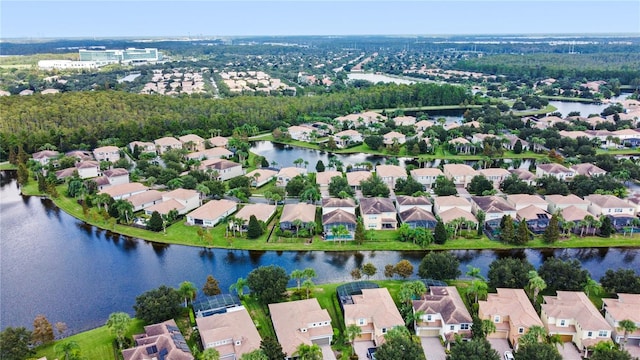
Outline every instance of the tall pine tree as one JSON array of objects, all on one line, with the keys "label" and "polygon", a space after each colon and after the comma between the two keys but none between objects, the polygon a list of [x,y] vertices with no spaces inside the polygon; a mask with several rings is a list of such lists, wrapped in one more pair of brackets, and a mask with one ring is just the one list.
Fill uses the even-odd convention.
[{"label": "tall pine tree", "polygon": [[437,244],[441,244],[439,245],[445,244],[448,239],[448,233],[443,222],[440,220],[438,220],[434,232],[434,242]]},{"label": "tall pine tree", "polygon": [[554,243],[559,240],[560,233],[558,216],[554,214],[551,219],[546,229],[543,234],[543,241],[548,244]]},{"label": "tall pine tree", "polygon": [[514,242],[515,238],[515,232],[513,220],[510,215],[504,215],[501,223],[500,236],[500,240],[506,243],[510,244]]},{"label": "tall pine tree", "polygon": [[515,243],[519,245],[525,245],[530,239],[530,232],[527,223],[525,219],[522,219],[519,224],[518,226],[517,233],[515,239]]},{"label": "tall pine tree", "polygon": [[247,237],[251,239],[254,239],[259,237],[263,234],[263,230],[261,225],[259,221],[257,219],[255,215],[251,215],[249,220],[247,232]]}]

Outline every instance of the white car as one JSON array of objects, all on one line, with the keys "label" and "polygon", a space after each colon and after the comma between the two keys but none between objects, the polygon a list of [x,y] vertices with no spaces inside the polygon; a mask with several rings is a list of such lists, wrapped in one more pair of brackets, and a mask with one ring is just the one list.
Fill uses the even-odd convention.
[{"label": "white car", "polygon": [[515,359],[513,353],[510,351],[505,351],[504,355],[504,359],[507,360],[513,360]]}]

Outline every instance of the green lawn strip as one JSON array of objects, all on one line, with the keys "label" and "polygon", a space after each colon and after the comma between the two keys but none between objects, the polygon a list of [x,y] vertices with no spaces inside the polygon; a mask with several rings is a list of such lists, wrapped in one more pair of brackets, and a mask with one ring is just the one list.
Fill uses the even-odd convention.
[{"label": "green lawn strip", "polygon": [[12,164],[7,161],[0,163],[0,170],[17,170],[17,166]]},{"label": "green lawn strip", "polygon": [[602,149],[598,148],[600,149],[596,149],[596,154],[620,155],[633,155],[637,156],[640,155],[640,149],[622,148],[624,149]]},{"label": "green lawn strip", "polygon": [[242,302],[245,307],[249,313],[257,328],[261,338],[271,337],[276,338],[275,333],[272,322],[270,317],[267,313],[267,306],[264,306],[251,296],[244,296]]},{"label": "green lawn strip", "polygon": [[273,179],[266,184],[256,189],[251,190],[254,195],[263,195],[267,192],[273,192],[276,188],[276,181],[277,180]]},{"label": "green lawn strip", "polygon": [[517,116],[527,116],[540,115],[554,112],[558,109],[552,105],[548,105],[544,107],[544,108],[536,110],[520,111],[514,111],[513,114]]}]

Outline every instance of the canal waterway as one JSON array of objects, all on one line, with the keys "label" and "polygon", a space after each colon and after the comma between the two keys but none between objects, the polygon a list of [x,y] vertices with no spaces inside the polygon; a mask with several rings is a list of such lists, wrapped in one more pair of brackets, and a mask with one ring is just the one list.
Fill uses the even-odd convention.
[{"label": "canal waterway", "polygon": [[[0,328],[23,326],[30,328],[36,315],[44,314],[51,323],[61,321],[67,323],[72,333],[103,325],[110,313],[118,311],[133,313],[132,307],[137,295],[161,285],[176,287],[183,281],[190,281],[201,287],[209,273],[219,280],[222,290],[226,289],[240,277],[246,277],[249,272],[259,266],[277,264],[289,271],[311,267],[317,271],[316,283],[350,281],[350,270],[370,261],[379,269],[375,278],[381,279],[384,266],[407,258],[416,268],[426,252],[378,251],[344,252],[302,251],[256,251],[211,249],[174,245],[164,245],[125,237],[87,225],[58,209],[51,201],[37,197],[20,196],[13,172],[1,172],[0,193]],[[608,269],[629,268],[640,269],[640,249],[578,249],[495,251],[452,251],[460,260],[463,273],[468,265],[480,268],[483,274],[487,274],[489,264],[497,258],[508,257],[526,258],[537,267],[549,256],[578,259],[596,280]]]}]

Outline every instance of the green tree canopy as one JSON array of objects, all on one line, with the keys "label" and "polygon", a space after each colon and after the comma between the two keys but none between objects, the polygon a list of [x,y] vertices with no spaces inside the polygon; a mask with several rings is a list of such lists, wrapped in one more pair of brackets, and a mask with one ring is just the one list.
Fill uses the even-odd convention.
[{"label": "green tree canopy", "polygon": [[607,291],[611,293],[625,293],[640,294],[640,277],[634,269],[620,269],[616,270],[608,269],[600,280],[602,287]]},{"label": "green tree canopy", "polygon": [[151,216],[147,223],[147,229],[151,231],[159,232],[159,231],[163,230],[163,221],[162,217],[158,211],[154,211]]},{"label": "green tree canopy", "polygon": [[436,179],[435,183],[433,187],[434,193],[438,196],[448,196],[457,194],[457,190],[454,182],[442,175],[439,175]]},{"label": "green tree canopy", "polygon": [[281,360],[283,359],[288,355],[284,353],[282,348],[279,342],[275,338],[271,337],[267,337],[261,340],[260,349],[265,353],[267,360]]},{"label": "green tree canopy", "polygon": [[286,288],[289,278],[284,268],[274,265],[270,265],[268,266],[262,266],[255,269],[250,272],[247,278],[247,286],[251,289],[252,293],[261,303],[265,304],[275,303],[282,300],[286,291]]},{"label": "green tree canopy", "polygon": [[488,283],[491,288],[525,288],[529,282],[529,271],[535,271],[535,268],[525,259],[509,258],[495,259],[489,266],[488,277]]},{"label": "green tree canopy", "polygon": [[443,251],[431,251],[423,258],[419,266],[418,275],[422,278],[429,278],[439,280],[443,280],[456,279],[461,273],[459,266],[459,261],[452,253]]},{"label": "green tree canopy", "polygon": [[426,360],[425,355],[420,342],[414,339],[406,328],[402,326],[398,326],[388,331],[385,335],[385,341],[382,345],[378,347],[375,356],[377,360],[396,360],[401,359]]},{"label": "green tree canopy", "polygon": [[562,357],[558,351],[555,345],[547,343],[539,342],[528,344],[520,346],[515,356],[515,360],[562,360]]},{"label": "green tree canopy", "polygon": [[7,360],[23,360],[36,353],[31,346],[31,337],[32,333],[23,327],[19,327],[15,328],[11,327],[6,327],[0,334],[0,359]]},{"label": "green tree canopy", "polygon": [[568,291],[582,291],[587,282],[589,275],[588,271],[582,268],[582,265],[579,260],[575,259],[563,261],[563,260],[556,258],[549,258],[542,264],[538,270],[539,276],[543,278],[547,285],[547,289],[551,291],[563,290]]},{"label": "green tree canopy", "polygon": [[262,226],[258,220],[257,219],[255,215],[251,215],[249,221],[247,231],[247,237],[250,239],[255,239],[261,236],[264,232]]},{"label": "green tree canopy", "polygon": [[487,179],[484,175],[475,175],[472,179],[467,187],[467,189],[471,194],[476,195],[486,195],[485,192],[490,192],[494,190],[492,182]]},{"label": "green tree canopy", "polygon": [[447,358],[449,360],[501,360],[500,356],[497,351],[492,348],[489,342],[485,339],[473,339],[470,341],[459,341],[451,348],[451,352]]},{"label": "green tree canopy", "polygon": [[341,197],[339,193],[344,192],[348,194],[348,196],[352,197],[354,196],[354,192],[352,188],[348,183],[347,178],[340,176],[335,176],[330,179],[328,190],[329,190],[329,194],[333,197]]},{"label": "green tree canopy", "polygon": [[221,294],[221,289],[220,289],[218,280],[213,277],[213,275],[208,275],[205,283],[202,290],[205,295],[210,296]]},{"label": "green tree canopy", "polygon": [[163,285],[158,288],[148,291],[136,297],[136,302],[133,307],[135,311],[135,317],[142,320],[148,324],[154,324],[174,318],[179,315],[182,309],[181,304],[182,300],[181,295],[174,289]]},{"label": "green tree canopy", "polygon": [[377,174],[373,174],[369,179],[362,180],[360,184],[363,195],[367,197],[388,197],[390,192],[389,188]]}]

